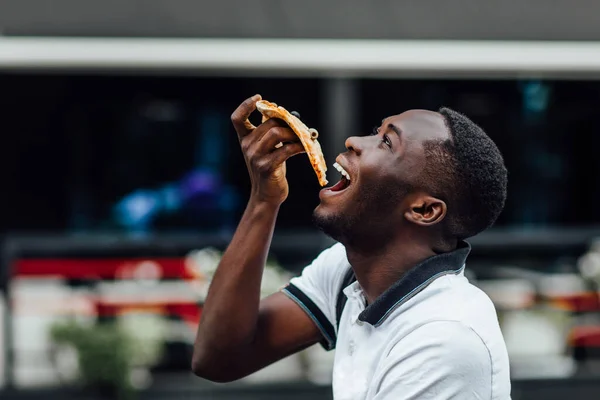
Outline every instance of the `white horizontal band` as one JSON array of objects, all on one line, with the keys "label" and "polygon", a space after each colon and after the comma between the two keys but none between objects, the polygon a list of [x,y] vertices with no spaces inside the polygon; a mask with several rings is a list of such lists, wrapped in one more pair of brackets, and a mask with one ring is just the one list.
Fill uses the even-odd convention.
[{"label": "white horizontal band", "polygon": [[345,40],[251,39],[157,39],[0,37],[0,69],[51,69],[159,71],[188,71],[195,74],[246,75],[270,75],[274,74],[312,76],[379,76],[481,74],[485,75],[572,76],[585,75],[600,78],[600,42],[546,42],[434,41]]}]

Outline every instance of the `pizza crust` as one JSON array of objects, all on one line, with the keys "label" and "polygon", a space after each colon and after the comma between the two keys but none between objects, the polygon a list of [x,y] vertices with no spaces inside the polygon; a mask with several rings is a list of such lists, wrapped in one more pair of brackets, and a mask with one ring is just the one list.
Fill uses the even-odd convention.
[{"label": "pizza crust", "polygon": [[328,182],[326,178],[326,174],[327,168],[321,147],[317,140],[318,132],[314,129],[308,128],[300,119],[293,115],[284,108],[276,104],[263,100],[259,100],[256,104],[258,110],[263,116],[263,122],[271,118],[278,118],[286,122],[291,129],[296,133],[305,149],[312,166],[315,171],[321,186],[325,186]]}]

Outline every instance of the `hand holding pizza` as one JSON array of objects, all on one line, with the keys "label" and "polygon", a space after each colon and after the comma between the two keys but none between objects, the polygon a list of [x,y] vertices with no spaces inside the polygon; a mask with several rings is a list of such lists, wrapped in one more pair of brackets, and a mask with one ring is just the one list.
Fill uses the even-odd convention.
[{"label": "hand holding pizza", "polygon": [[[279,119],[270,119],[255,128],[247,118],[256,110],[256,103],[261,99],[260,95],[256,95],[244,101],[233,113],[231,119],[239,138],[242,150],[250,176],[252,186],[251,195],[251,200],[278,206],[287,198],[289,191],[286,175],[285,161],[289,158],[305,151],[297,135]],[[284,146],[276,146],[281,142]]]},{"label": "hand holding pizza", "polygon": [[256,105],[257,109],[263,114],[263,122],[271,118],[278,118],[285,122],[294,132],[300,140],[308,156],[312,166],[316,173],[321,186],[325,186],[328,182],[326,178],[326,174],[327,168],[321,147],[317,140],[318,136],[318,132],[314,129],[308,128],[300,119],[298,114],[294,115],[281,106],[264,100],[259,100]]}]

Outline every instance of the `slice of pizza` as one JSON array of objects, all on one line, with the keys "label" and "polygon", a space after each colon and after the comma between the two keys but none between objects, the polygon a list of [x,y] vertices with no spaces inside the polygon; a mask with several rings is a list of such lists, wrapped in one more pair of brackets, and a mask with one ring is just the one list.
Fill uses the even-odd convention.
[{"label": "slice of pizza", "polygon": [[293,115],[284,108],[274,103],[263,100],[259,100],[256,105],[258,110],[263,116],[263,122],[271,118],[278,118],[286,122],[291,129],[296,133],[305,149],[312,166],[315,171],[321,186],[325,186],[328,182],[326,178],[326,174],[327,168],[321,147],[318,141],[318,132],[314,129],[308,128],[300,119]]}]

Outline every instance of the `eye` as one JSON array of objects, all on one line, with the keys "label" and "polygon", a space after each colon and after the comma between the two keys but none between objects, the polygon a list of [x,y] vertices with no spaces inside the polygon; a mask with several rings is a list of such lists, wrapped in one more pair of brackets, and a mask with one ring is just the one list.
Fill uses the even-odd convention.
[{"label": "eye", "polygon": [[390,140],[388,135],[386,133],[384,136],[383,134],[382,143],[383,143],[390,148],[392,147],[392,145],[391,140]]},{"label": "eye", "polygon": [[375,136],[379,134],[378,129],[380,129],[376,126],[375,125],[372,129],[371,136]]}]

